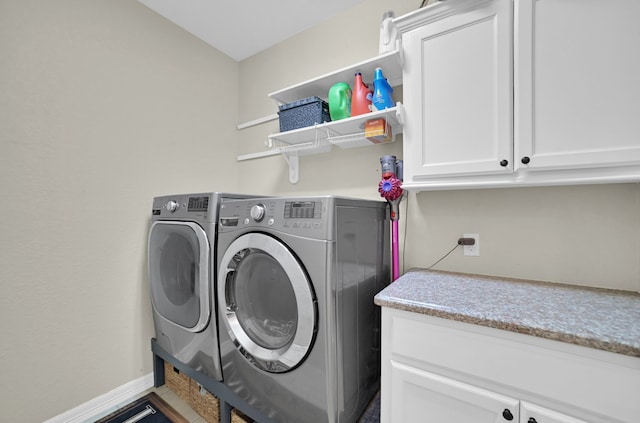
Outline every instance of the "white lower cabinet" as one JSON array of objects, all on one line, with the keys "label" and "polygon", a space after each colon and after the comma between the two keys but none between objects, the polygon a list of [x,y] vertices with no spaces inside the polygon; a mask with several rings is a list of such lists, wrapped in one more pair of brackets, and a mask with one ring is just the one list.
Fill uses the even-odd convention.
[{"label": "white lower cabinet", "polygon": [[391,363],[393,402],[391,406],[394,411],[392,421],[404,422],[493,423],[504,421],[518,421],[518,400],[454,380],[399,363]]},{"label": "white lower cabinet", "polygon": [[407,422],[438,423],[637,423],[640,412],[640,364],[639,358],[491,328],[383,307],[382,312],[382,364],[381,423]]},{"label": "white lower cabinet", "polygon": [[522,401],[520,404],[520,423],[585,423],[585,421],[568,416],[546,408]]},{"label": "white lower cabinet", "polygon": [[503,395],[409,366],[398,363],[392,363],[392,388],[394,401],[390,406],[394,410],[392,421],[408,422],[487,423],[507,422],[511,421],[521,423],[586,423],[588,422],[543,407]]}]

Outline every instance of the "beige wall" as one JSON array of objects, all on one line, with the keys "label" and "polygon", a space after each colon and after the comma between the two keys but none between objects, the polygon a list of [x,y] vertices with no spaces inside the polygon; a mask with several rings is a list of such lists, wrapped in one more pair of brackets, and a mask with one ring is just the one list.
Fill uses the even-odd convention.
[{"label": "beige wall", "polygon": [[0,5],[0,212],[0,361],[3,371],[0,380],[0,422],[41,422],[153,371],[149,343],[153,330],[146,271],[146,239],[153,196],[180,192],[236,189],[235,147],[237,139],[238,64],[134,1],[123,0],[77,1],[1,0]]},{"label": "beige wall", "polygon": [[609,185],[574,186],[484,190],[426,192],[411,196],[407,221],[405,258],[407,266],[428,267],[453,247],[458,237],[465,233],[476,233],[480,235],[480,257],[464,257],[461,247],[437,265],[436,269],[493,275],[635,291],[640,291],[640,184],[614,184]]},{"label": "beige wall", "polygon": [[[418,7],[418,0],[371,0],[238,64],[133,1],[0,1],[0,193],[3,201],[0,224],[0,360],[5,370],[0,381],[0,421],[38,422],[59,414],[152,371],[149,341],[153,334],[146,270],[146,240],[151,200],[154,195],[194,191],[222,190],[270,194],[339,194],[378,199],[379,157],[388,153],[402,157],[402,143],[302,157],[299,184],[288,183],[286,162],[280,156],[236,163],[236,155],[262,151],[268,134],[279,130],[277,120],[236,133],[235,125],[278,111],[268,93],[376,55],[379,19],[388,8],[400,15]],[[412,193],[402,215],[405,268],[429,265],[450,249],[464,231],[481,234],[481,257],[464,257],[459,249],[436,267],[440,269],[547,280],[640,291],[640,184]],[[518,244],[518,234],[527,240]]]}]

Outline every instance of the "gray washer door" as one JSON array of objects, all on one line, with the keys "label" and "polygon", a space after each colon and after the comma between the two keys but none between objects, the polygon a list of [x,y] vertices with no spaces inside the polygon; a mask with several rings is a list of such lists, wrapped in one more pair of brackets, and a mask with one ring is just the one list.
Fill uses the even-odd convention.
[{"label": "gray washer door", "polygon": [[194,222],[155,221],[151,226],[148,245],[148,259],[150,286],[153,306],[157,314],[169,321],[191,332],[200,332],[207,326],[210,316],[210,293],[209,280],[210,250],[206,232]]},{"label": "gray washer door", "polygon": [[281,373],[293,369],[302,362],[312,347],[316,330],[316,301],[311,284],[306,273],[296,257],[283,243],[272,237],[257,233],[248,233],[234,240],[224,253],[220,264],[218,282],[218,299],[222,318],[230,336],[241,353],[256,367],[272,373]]}]

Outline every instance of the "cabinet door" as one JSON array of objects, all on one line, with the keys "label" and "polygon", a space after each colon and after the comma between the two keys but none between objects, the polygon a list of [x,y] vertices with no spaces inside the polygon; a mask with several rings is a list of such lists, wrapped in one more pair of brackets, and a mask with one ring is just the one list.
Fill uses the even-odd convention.
[{"label": "cabinet door", "polygon": [[396,362],[391,361],[391,418],[393,422],[450,423],[505,423],[509,421],[518,422],[519,416],[518,400],[495,393]]},{"label": "cabinet door", "polygon": [[522,401],[520,404],[520,423],[587,423],[586,421],[577,419],[554,411],[546,408]]},{"label": "cabinet door", "polygon": [[405,179],[415,182],[425,178],[458,175],[497,173],[510,173],[512,169],[513,142],[512,137],[512,2],[508,0],[463,0],[442,5],[456,10],[437,19],[425,15],[426,24],[403,35],[403,48],[405,57],[403,94],[407,113],[404,134],[404,153]]},{"label": "cabinet door", "polygon": [[[640,164],[640,42],[637,20],[640,15],[640,3],[636,0],[515,0],[515,93],[516,168],[526,167],[530,169],[581,168]],[[526,157],[529,165],[525,165],[520,161]]]}]

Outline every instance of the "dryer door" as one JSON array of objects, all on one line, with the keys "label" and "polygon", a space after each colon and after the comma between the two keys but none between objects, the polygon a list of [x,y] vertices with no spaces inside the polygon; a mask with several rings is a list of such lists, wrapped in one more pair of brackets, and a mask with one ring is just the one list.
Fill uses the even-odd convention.
[{"label": "dryer door", "polygon": [[317,327],[316,299],[309,278],[298,260],[286,246],[275,238],[260,233],[248,233],[233,241],[222,257],[218,276],[218,298],[222,319],[239,351],[255,366],[269,372],[280,373],[293,369],[303,361],[312,347]]},{"label": "dryer door", "polygon": [[210,314],[210,293],[209,282],[210,250],[207,236],[202,227],[192,222],[156,221],[151,226],[148,245],[148,262],[151,294],[153,307],[157,314],[169,321],[191,332],[199,332],[208,325]]}]

